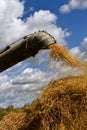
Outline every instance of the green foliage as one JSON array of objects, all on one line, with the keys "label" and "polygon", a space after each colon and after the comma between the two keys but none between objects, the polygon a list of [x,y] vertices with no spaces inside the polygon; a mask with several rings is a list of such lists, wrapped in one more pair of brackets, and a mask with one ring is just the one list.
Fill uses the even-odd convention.
[{"label": "green foliage", "polygon": [[5,109],[0,107],[0,121],[3,117],[4,115],[5,117],[6,113]]},{"label": "green foliage", "polygon": [[4,108],[0,107],[0,119],[1,121],[3,117],[11,112],[15,111],[13,112],[18,111],[19,108],[17,108],[15,109],[13,105],[11,105],[6,108]]},{"label": "green foliage", "polygon": [[14,111],[14,107],[15,106],[11,105],[7,107],[6,110],[8,112]]},{"label": "green foliage", "polygon": [[14,112],[25,111],[26,109],[29,105],[30,104],[27,104],[22,107],[20,108],[14,108],[14,106],[12,105],[6,107],[8,108],[4,108],[0,107],[0,120],[2,120],[4,116],[10,113],[10,112]]}]

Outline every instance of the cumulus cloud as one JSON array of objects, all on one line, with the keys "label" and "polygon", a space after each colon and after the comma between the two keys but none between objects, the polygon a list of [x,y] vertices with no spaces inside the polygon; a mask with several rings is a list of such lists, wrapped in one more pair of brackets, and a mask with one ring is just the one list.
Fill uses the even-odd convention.
[{"label": "cumulus cloud", "polygon": [[26,68],[25,70],[21,72],[21,74],[13,78],[13,79],[6,75],[1,74],[0,77],[0,106],[6,107],[7,105],[11,105],[11,104],[15,106],[16,107],[22,106],[23,105],[27,103],[31,103],[33,99],[34,100],[35,99],[37,95],[43,87],[47,85],[48,83],[52,78],[52,74],[53,73],[49,72],[50,73],[42,71],[39,69]]},{"label": "cumulus cloud", "polygon": [[[50,77],[48,77],[48,73],[46,74],[47,73],[40,71],[42,70],[36,69],[28,68],[26,69],[22,72],[20,76],[16,77],[13,82],[14,86],[16,84],[27,84],[32,85],[33,83],[34,89],[36,85],[37,87],[40,86],[44,87],[46,82],[46,85],[48,81],[49,83]],[[32,90],[32,87],[31,88]]]},{"label": "cumulus cloud", "polygon": [[81,59],[82,55],[82,52],[80,51],[80,47],[73,47],[75,48],[71,48],[70,51],[74,57],[79,58],[77,59]]},{"label": "cumulus cloud", "polygon": [[69,0],[68,4],[65,4],[60,7],[60,12],[63,13],[68,13],[72,11],[72,10],[79,9],[80,10],[87,9],[87,0]]},{"label": "cumulus cloud", "polygon": [[85,37],[82,42],[81,45],[84,51],[83,56],[85,61],[87,62],[87,37]]},{"label": "cumulus cloud", "polygon": [[87,52],[87,37],[85,37],[82,42],[83,49],[84,48]]},{"label": "cumulus cloud", "polygon": [[80,46],[77,46],[70,49],[70,53],[71,52],[73,56],[83,61],[87,62],[87,38],[86,36],[80,44]]},{"label": "cumulus cloud", "polygon": [[66,37],[70,35],[70,34],[67,29],[65,29],[63,30],[59,25],[59,28],[56,24],[57,17],[55,16],[57,15],[55,15],[48,10],[39,10],[37,13],[37,11],[32,15],[28,18],[27,19],[26,24],[27,22],[28,31],[29,29],[31,33],[36,31],[39,30],[44,30],[52,34],[55,38],[60,44],[65,45],[67,44],[65,40]]},{"label": "cumulus cloud", "polygon": [[24,11],[24,3],[19,1],[20,0],[10,0],[12,1],[6,0],[0,0],[0,26],[1,24],[0,31],[0,48],[1,48],[6,45],[25,35],[32,33],[39,30],[45,30],[54,35],[57,41],[58,40],[62,45],[66,44],[65,38],[67,37],[66,33],[70,34],[69,33],[66,29],[64,30],[59,26],[56,25],[57,16],[48,10],[40,10],[33,13],[35,14],[28,16],[25,20],[21,19],[23,16],[25,12]]},{"label": "cumulus cloud", "polygon": [[13,1],[15,0],[8,1],[10,0],[1,0],[0,3],[0,26],[1,24],[0,29],[0,48],[12,41],[13,41],[21,35],[23,35],[24,31],[26,27],[26,26],[22,20],[17,17],[21,17],[23,14],[23,12],[24,8],[23,3],[22,3],[17,0]]}]

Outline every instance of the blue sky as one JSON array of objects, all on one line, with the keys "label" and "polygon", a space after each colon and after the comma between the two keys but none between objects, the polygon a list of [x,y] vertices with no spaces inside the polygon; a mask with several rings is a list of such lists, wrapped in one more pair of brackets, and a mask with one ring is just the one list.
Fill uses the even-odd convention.
[{"label": "blue sky", "polygon": [[27,12],[26,15],[25,14],[24,18],[26,17],[30,14],[30,15],[34,13],[34,11],[37,11],[41,9],[44,10],[49,10],[57,16],[57,21],[56,21],[58,25],[59,25],[63,28],[67,28],[71,33],[71,36],[66,39],[68,43],[68,47],[73,48],[71,47],[76,46],[80,45],[80,44],[84,38],[85,36],[86,38],[87,32],[86,28],[87,26],[87,9],[83,8],[85,9],[81,10],[83,9],[79,10],[81,9],[76,9],[68,13],[61,13],[60,11],[60,7],[63,5],[68,3],[70,1],[68,0],[55,0],[55,3],[54,0],[43,1],[33,0],[26,0],[25,3],[25,12],[30,10],[28,9],[32,7],[33,8],[29,13],[29,14]]},{"label": "blue sky", "polygon": [[[0,49],[11,43],[15,41],[21,37],[32,33],[39,30],[44,30],[48,32],[54,36],[58,43],[68,48],[71,53],[77,58],[87,61],[87,17],[87,0],[46,0],[13,0],[0,0]],[[44,87],[49,83],[51,79],[58,79],[65,76],[72,75],[77,75],[79,74],[77,70],[72,68],[68,66],[62,66],[60,60],[57,64],[53,61],[50,62],[49,57],[48,59],[47,51],[42,51],[37,54],[35,58],[32,57],[22,62],[21,62],[7,70],[1,73],[0,74],[0,106],[6,107],[7,106],[12,104],[13,105],[17,107],[23,106],[24,104],[29,103],[39,94],[40,90]]]}]

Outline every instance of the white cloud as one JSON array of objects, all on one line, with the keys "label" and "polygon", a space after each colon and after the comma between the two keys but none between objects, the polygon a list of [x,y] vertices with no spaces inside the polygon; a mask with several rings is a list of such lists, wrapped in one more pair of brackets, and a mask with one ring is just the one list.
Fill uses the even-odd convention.
[{"label": "white cloud", "polygon": [[22,72],[20,76],[19,76],[14,79],[13,84],[27,84],[32,85],[33,83],[33,87],[35,85],[36,86],[37,84],[37,87],[42,85],[42,87],[45,86],[45,83],[46,85],[50,77],[46,77],[49,76],[44,72],[43,72],[38,69],[26,68],[28,69],[26,69]]},{"label": "white cloud", "polygon": [[86,36],[80,44],[80,46],[74,47],[70,49],[70,51],[74,57],[75,57],[83,61],[87,62],[87,38]]},{"label": "white cloud", "polygon": [[2,75],[1,73],[0,78],[0,106],[6,107],[7,105],[11,105],[11,104],[17,107],[21,106],[27,103],[30,103],[34,98],[35,100],[35,98],[41,89],[48,84],[48,83],[52,78],[52,74],[49,72],[50,73],[44,72],[39,69],[26,68],[22,73],[21,71],[21,74],[13,78],[13,79],[8,77],[7,75]]},{"label": "white cloud", "polygon": [[65,4],[60,7],[60,11],[63,13],[68,13],[72,11],[73,10],[78,9],[82,10],[83,9],[87,9],[87,0],[69,0],[68,4]]},{"label": "white cloud", "polygon": [[57,40],[62,44],[66,44],[65,38],[68,36],[65,34],[69,33],[66,29],[64,30],[59,26],[56,25],[57,16],[49,11],[50,10],[41,10],[34,12],[34,14],[26,18],[28,19],[24,20],[26,19],[22,20],[21,18],[24,14],[24,4],[23,2],[19,2],[19,0],[10,0],[12,1],[6,0],[0,0],[0,26],[1,24],[0,31],[0,48],[1,48],[7,44],[8,44],[14,41],[24,35],[32,33],[39,30],[45,30],[52,34],[56,39]]},{"label": "white cloud", "polygon": [[84,61],[86,61],[87,63],[87,37],[85,37],[82,42],[81,44],[84,51],[83,55],[84,59]]},{"label": "white cloud", "polygon": [[84,48],[87,52],[87,37],[85,37],[82,42],[83,49]]},{"label": "white cloud", "polygon": [[61,6],[60,9],[61,14],[62,13],[66,13],[70,12],[70,8],[68,4],[65,4]]},{"label": "white cloud", "polygon": [[67,29],[63,30],[59,25],[59,28],[56,24],[57,17],[52,13],[48,10],[43,11],[45,10],[39,10],[37,13],[37,11],[33,14],[35,15],[32,15],[28,18],[26,24],[27,22],[28,27],[28,31],[29,29],[31,33],[36,31],[39,30],[45,30],[54,36],[57,41],[61,44],[63,45],[67,44],[65,40],[66,37],[70,35],[70,34]]},{"label": "white cloud", "polygon": [[11,81],[9,81],[9,79],[7,75],[1,75],[0,78],[0,91],[5,90],[7,88],[8,89],[11,85]]},{"label": "white cloud", "polygon": [[79,59],[81,59],[82,55],[82,54],[79,47],[73,47],[75,48],[71,48],[70,52],[71,52],[73,56]]},{"label": "white cloud", "polygon": [[13,1],[15,0],[8,1],[10,0],[0,0],[0,48],[4,46],[4,44],[6,45],[7,43],[13,41],[21,35],[23,34],[26,27],[26,26],[22,20],[17,17],[21,17],[23,14],[23,12],[24,8],[23,3],[22,3],[17,0]]}]

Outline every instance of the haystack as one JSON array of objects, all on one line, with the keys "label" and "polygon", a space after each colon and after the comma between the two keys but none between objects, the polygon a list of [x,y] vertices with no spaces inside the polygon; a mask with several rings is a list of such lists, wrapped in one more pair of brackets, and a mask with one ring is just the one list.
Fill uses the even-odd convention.
[{"label": "haystack", "polygon": [[[4,117],[4,118],[0,123],[0,130],[85,130],[87,129],[87,75],[83,75],[85,76],[70,77],[64,78],[59,80],[51,81],[47,87],[48,88],[45,88],[38,99],[34,101],[34,103],[30,105],[32,106],[27,107],[25,111],[25,115],[17,115],[20,117],[15,120],[14,112],[13,114],[13,118],[14,119],[10,120],[10,116]],[[9,128],[7,129],[8,121],[9,123]],[[22,117],[24,118],[21,118]]]}]

